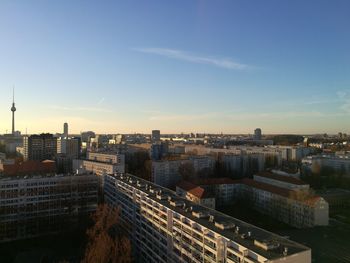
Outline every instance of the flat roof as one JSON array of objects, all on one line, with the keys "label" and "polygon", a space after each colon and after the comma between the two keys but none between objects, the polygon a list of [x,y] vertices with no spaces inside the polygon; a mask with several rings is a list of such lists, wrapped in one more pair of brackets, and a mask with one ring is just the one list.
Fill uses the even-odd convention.
[{"label": "flat roof", "polygon": [[54,178],[71,177],[90,176],[95,176],[97,177],[95,173],[85,171],[87,172],[81,173],[70,173],[62,174],[56,173],[36,174],[24,175],[26,174],[21,175],[11,176],[6,176],[0,173],[0,183],[2,180],[7,181],[14,180],[31,179],[35,179]]},{"label": "flat roof", "polygon": [[288,183],[298,185],[308,185],[308,184],[299,179],[293,177],[280,175],[278,174],[273,173],[268,171],[264,171],[257,174],[255,175],[271,179]]},{"label": "flat roof", "polygon": [[[270,260],[277,259],[283,257],[283,249],[288,247],[288,256],[302,252],[309,251],[310,248],[255,226],[212,209],[198,205],[192,202],[178,196],[175,192],[133,175],[127,174],[122,176],[120,175],[109,175],[147,194],[148,197],[166,207],[182,215],[212,231],[217,233],[228,239],[238,243],[247,248]],[[155,190],[162,190],[162,195],[165,195],[175,200],[180,200],[187,208],[192,207],[192,210],[190,211],[181,207],[172,206],[169,200],[160,200],[156,198],[156,193],[153,193],[141,186],[137,186],[137,181],[146,184]],[[254,244],[254,240],[263,241],[269,241],[276,242],[281,245],[278,249],[270,250],[265,250],[255,245]],[[239,227],[239,232],[238,234],[232,229],[223,230],[215,226],[215,222],[234,225]],[[191,212],[194,211],[204,213],[214,217],[214,222],[210,222],[208,218],[200,218],[194,217]],[[242,234],[246,234],[250,232],[252,237],[248,238],[243,238]],[[133,183],[128,182],[131,177],[133,179]]]}]

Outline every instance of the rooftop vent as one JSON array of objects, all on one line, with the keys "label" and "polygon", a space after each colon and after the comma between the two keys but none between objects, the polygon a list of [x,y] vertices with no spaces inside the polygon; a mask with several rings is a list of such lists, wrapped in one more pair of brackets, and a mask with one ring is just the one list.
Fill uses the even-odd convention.
[{"label": "rooftop vent", "polygon": [[263,249],[267,251],[273,250],[279,248],[280,244],[276,241],[270,240],[261,240],[263,241],[258,240],[254,240],[254,245]]},{"label": "rooftop vent", "polygon": [[241,236],[242,239],[247,239],[248,235],[247,237],[247,234],[243,233]]},{"label": "rooftop vent", "polygon": [[236,234],[239,234],[239,230],[240,230],[239,226],[236,226],[235,231]]},{"label": "rooftop vent", "polygon": [[163,195],[161,191],[160,191],[156,194],[156,198],[160,200],[167,200],[168,198],[168,196],[164,194]]},{"label": "rooftop vent", "polygon": [[214,217],[215,216],[211,215],[209,217],[209,222],[213,222],[212,223],[214,222]]},{"label": "rooftop vent", "polygon": [[233,229],[235,226],[235,224],[230,222],[215,222],[215,226],[220,229],[223,230]]},{"label": "rooftop vent", "polygon": [[206,212],[200,211],[192,211],[192,215],[197,218],[208,218],[209,216],[210,215]]},{"label": "rooftop vent", "polygon": [[183,201],[179,200],[170,200],[170,205],[174,206],[175,207],[183,207],[184,203]]},{"label": "rooftop vent", "polygon": [[288,255],[288,248],[286,247],[284,247],[283,255],[286,256]]}]

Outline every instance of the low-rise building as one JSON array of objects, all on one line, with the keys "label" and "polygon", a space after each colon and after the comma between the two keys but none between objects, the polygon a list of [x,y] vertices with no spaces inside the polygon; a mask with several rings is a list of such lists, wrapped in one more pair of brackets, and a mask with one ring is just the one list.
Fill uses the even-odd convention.
[{"label": "low-rise building", "polygon": [[55,162],[50,160],[39,161],[35,161],[31,160],[31,161],[16,162],[12,158],[11,162],[0,162],[0,173],[4,176],[14,176],[23,175],[42,174],[53,173],[56,171]]},{"label": "low-rise building", "polygon": [[299,179],[294,177],[286,176],[267,171],[254,175],[254,180],[260,182],[265,183],[292,190],[297,190],[309,192],[310,188],[309,184],[306,183]]},{"label": "low-rise building", "polygon": [[302,228],[312,227],[320,225],[328,225],[329,215],[329,205],[322,197],[312,194],[307,184],[303,183],[299,180],[296,182],[294,178],[288,179],[275,175],[266,176],[266,174],[260,174],[260,176],[254,176],[254,180],[246,178],[239,180],[232,180],[228,178],[218,178],[197,180],[195,185],[204,189],[214,192],[216,200],[216,206],[225,205],[230,204],[234,202],[243,200],[249,203],[251,207],[259,211],[264,214],[267,214],[285,223],[295,227]]},{"label": "low-rise building", "polygon": [[200,205],[213,209],[215,209],[215,196],[212,192],[201,187],[186,181],[182,181],[176,185],[176,194],[193,202]]},{"label": "low-rise building", "polygon": [[302,167],[304,170],[308,170],[314,173],[319,173],[322,169],[329,168],[333,170],[337,173],[340,173],[346,176],[350,177],[350,156],[346,155],[327,155],[323,155],[308,156],[308,157],[302,159]]},{"label": "low-rise building", "polygon": [[87,155],[87,159],[79,159],[73,161],[73,170],[82,169],[95,173],[99,176],[101,176],[105,173],[111,174],[118,173],[125,173],[125,155],[123,154],[108,153],[98,152],[89,152]]},{"label": "low-rise building", "polygon": [[124,173],[125,171],[125,165],[123,164],[116,164],[97,161],[78,159],[74,160],[73,161],[73,169],[74,171],[82,169],[97,174],[98,176],[102,176],[105,173],[111,174],[116,173]]},{"label": "low-rise building", "polygon": [[110,153],[100,152],[88,152],[87,155],[87,159],[90,160],[107,163],[116,164],[125,164],[125,155],[123,154]]}]

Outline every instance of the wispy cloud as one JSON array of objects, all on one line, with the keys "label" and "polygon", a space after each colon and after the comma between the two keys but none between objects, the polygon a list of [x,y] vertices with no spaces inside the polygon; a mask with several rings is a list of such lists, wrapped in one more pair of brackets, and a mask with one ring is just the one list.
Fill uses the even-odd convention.
[{"label": "wispy cloud", "polygon": [[251,67],[247,65],[239,63],[227,58],[218,58],[207,56],[201,56],[180,50],[164,48],[134,48],[133,50],[144,53],[152,54],[166,57],[179,60],[200,64],[205,64],[227,69],[238,70],[245,70]]},{"label": "wispy cloud", "polygon": [[68,107],[57,105],[50,105],[49,108],[54,110],[67,111],[72,111],[72,112],[76,111],[80,111],[97,112],[112,112],[111,110],[103,108],[93,107]]}]

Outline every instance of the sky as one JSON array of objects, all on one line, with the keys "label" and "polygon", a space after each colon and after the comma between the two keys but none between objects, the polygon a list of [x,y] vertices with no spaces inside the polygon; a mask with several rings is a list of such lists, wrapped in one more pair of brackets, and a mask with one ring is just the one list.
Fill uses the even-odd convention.
[{"label": "sky", "polygon": [[64,122],[68,122],[72,133],[89,130],[99,133],[149,133],[153,129],[160,129],[162,133],[195,132],[220,133],[252,133],[255,128],[260,127],[264,133],[296,133],[300,134],[350,132],[350,1],[297,0],[237,1],[191,1],[187,0],[171,1],[89,1],[1,0],[0,5],[0,134],[11,130],[11,119],[12,87],[15,86],[16,114],[16,129],[28,133],[51,132],[62,132]]}]

